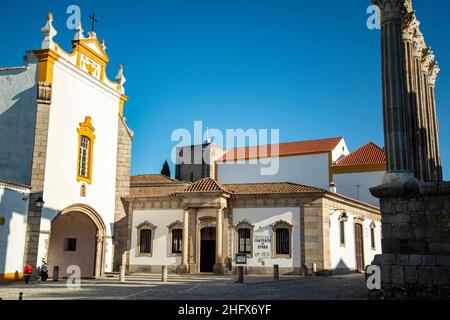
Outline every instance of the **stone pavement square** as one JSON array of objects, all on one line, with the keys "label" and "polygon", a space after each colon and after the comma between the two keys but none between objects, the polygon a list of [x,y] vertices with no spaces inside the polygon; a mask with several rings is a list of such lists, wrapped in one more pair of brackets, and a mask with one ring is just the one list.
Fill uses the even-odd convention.
[{"label": "stone pavement square", "polygon": [[24,283],[0,284],[0,298],[4,300],[17,300],[22,291],[24,300],[363,300],[367,299],[367,288],[365,284],[364,275],[360,274],[326,277],[308,277],[282,276],[279,281],[274,281],[272,277],[264,276],[246,276],[244,284],[237,284],[234,277],[228,276],[219,277],[211,275],[169,275],[169,283],[161,283],[161,275],[136,274],[126,277],[126,282],[119,282],[117,275],[98,280],[81,280],[81,289],[69,289],[66,285],[66,280],[41,282],[39,281],[25,285]]}]

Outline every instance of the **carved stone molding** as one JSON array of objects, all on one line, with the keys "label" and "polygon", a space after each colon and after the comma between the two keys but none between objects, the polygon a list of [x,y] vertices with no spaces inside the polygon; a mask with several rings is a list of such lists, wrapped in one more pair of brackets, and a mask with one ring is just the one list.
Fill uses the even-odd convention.
[{"label": "carved stone molding", "polygon": [[39,82],[38,85],[37,99],[38,103],[45,103],[49,104],[51,103],[52,95],[52,86],[50,83],[44,82]]},{"label": "carved stone molding", "polygon": [[432,86],[434,86],[436,82],[437,76],[439,74],[440,70],[439,66],[435,60],[430,66],[428,78],[428,83]]},{"label": "carved stone molding", "polygon": [[418,28],[413,38],[413,55],[418,58],[422,58],[423,51],[426,46],[424,38],[422,34]]},{"label": "carved stone molding", "polygon": [[402,31],[403,39],[409,41],[414,41],[414,39],[419,30],[420,23],[417,19],[414,12],[412,12],[404,15],[402,22]]},{"label": "carved stone molding", "polygon": [[435,62],[435,56],[433,52],[429,47],[423,49],[422,61],[421,64],[422,68],[422,72],[429,74],[430,70],[432,66]]},{"label": "carved stone molding", "polygon": [[381,12],[381,24],[386,23],[392,21],[401,21],[401,16],[405,9],[405,0],[372,0],[372,3],[380,8]]}]

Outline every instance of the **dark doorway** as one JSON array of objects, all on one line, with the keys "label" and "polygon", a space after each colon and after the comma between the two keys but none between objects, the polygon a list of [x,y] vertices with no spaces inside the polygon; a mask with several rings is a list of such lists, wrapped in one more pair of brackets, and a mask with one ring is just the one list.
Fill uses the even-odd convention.
[{"label": "dark doorway", "polygon": [[363,238],[363,228],[361,224],[355,224],[355,246],[356,262],[356,266],[357,270],[363,272],[364,270],[364,259]]},{"label": "dark doorway", "polygon": [[200,261],[200,272],[213,272],[213,268],[215,263],[216,247],[216,228],[205,228],[201,230],[201,238]]}]

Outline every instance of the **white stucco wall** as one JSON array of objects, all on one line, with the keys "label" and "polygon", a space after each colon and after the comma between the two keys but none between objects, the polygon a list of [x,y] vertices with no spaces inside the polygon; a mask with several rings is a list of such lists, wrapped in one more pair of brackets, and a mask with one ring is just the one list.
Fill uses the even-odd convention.
[{"label": "white stucco wall", "polygon": [[[235,225],[244,220],[255,226],[254,230],[253,245],[253,256],[247,260],[247,266],[252,267],[273,267],[276,263],[281,267],[291,268],[292,267],[301,267],[301,258],[300,213],[300,208],[233,208],[233,223]],[[271,225],[281,220],[287,222],[293,225],[291,237],[292,247],[292,258],[275,258],[264,256],[263,253],[268,253],[268,251],[258,249],[258,244],[255,240],[255,235],[262,234],[269,235],[273,235],[272,229]],[[236,247],[236,232],[234,232],[233,241],[233,260],[237,252]],[[273,242],[273,236],[272,241],[271,246]],[[270,251],[272,250],[270,246]]]},{"label": "white stucco wall", "polygon": [[[177,266],[181,264],[181,256],[169,256],[169,231],[168,226],[177,221],[183,222],[183,210],[135,210],[133,213],[130,258],[130,265],[139,265],[137,266],[149,265],[162,266],[160,265],[173,266]],[[153,241],[153,248],[152,257],[142,257],[136,256],[136,252],[138,240],[137,226],[146,221],[156,226],[156,229]]]},{"label": "white stucco wall", "polygon": [[261,168],[267,166],[261,164],[259,160],[257,164],[248,163],[244,164],[234,163],[218,163],[218,181],[221,183],[251,183],[274,182],[289,182],[307,185],[327,189],[329,188],[329,161],[327,152],[322,154],[316,154],[300,156],[287,157],[283,157],[276,159],[270,159],[273,161],[279,161],[279,169],[277,173],[273,175],[261,175]]},{"label": "white stucco wall", "polygon": [[[339,218],[342,212],[336,211],[332,211],[330,215],[330,247],[331,263],[332,269],[343,269],[356,270],[355,238],[355,230],[354,221],[355,215],[350,212],[346,212],[349,218],[347,222],[345,222],[345,244],[343,247],[340,242],[340,231]],[[371,247],[370,224],[371,226],[372,221],[366,218],[363,222],[363,236],[364,258],[364,262],[366,266],[371,264],[376,254],[381,254],[381,222],[375,220],[374,222],[376,226],[375,231],[375,251]]]},{"label": "white stucco wall", "polygon": [[[113,251],[111,238],[113,231],[115,204],[116,170],[118,124],[119,94],[63,60],[59,60],[54,65],[52,103],[50,109],[49,127],[44,192],[45,207],[41,224],[41,234],[38,261],[44,256],[45,250],[46,232],[50,231],[52,221],[60,211],[74,204],[84,204],[93,208],[101,217],[106,227],[107,244],[105,270],[111,272]],[[77,129],[80,123],[84,122],[86,116],[92,117],[92,123],[95,129],[95,139],[93,153],[92,184],[87,186],[87,197],[81,197],[80,192],[81,183],[77,181],[78,136]]]},{"label": "white stucco wall", "polygon": [[0,217],[5,218],[5,224],[0,226],[0,275],[9,274],[22,273],[23,269],[23,262],[25,242],[25,237],[28,208],[28,198],[29,190],[23,190],[4,186],[0,184]]},{"label": "white stucco wall", "polygon": [[337,193],[341,194],[348,197],[368,203],[375,206],[379,207],[379,200],[371,195],[369,189],[377,186],[381,184],[385,171],[375,171],[373,172],[352,173],[336,174],[333,175],[333,180],[336,185]]},{"label": "white stucco wall", "polygon": [[0,179],[13,182],[29,185],[31,180],[31,167],[33,151],[36,110],[37,90],[36,80],[37,74],[37,64],[30,60],[30,64],[24,67],[14,68],[0,68],[0,175]]}]

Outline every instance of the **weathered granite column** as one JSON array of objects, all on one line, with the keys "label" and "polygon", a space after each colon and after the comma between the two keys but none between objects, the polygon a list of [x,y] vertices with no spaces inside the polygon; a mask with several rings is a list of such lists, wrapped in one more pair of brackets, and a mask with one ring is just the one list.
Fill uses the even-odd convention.
[{"label": "weathered granite column", "polygon": [[187,207],[185,210],[184,208],[183,225],[182,242],[183,246],[182,253],[182,263],[178,268],[177,272],[180,273],[188,273],[189,271],[189,210]]},{"label": "weathered granite column", "polygon": [[[431,61],[429,53],[417,25],[412,44],[405,23],[402,36],[400,32],[400,17],[413,8],[410,0],[373,0],[381,8],[383,61],[383,101],[385,128],[386,150],[388,162],[388,172],[383,185],[371,189],[372,194],[380,200],[382,216],[382,254],[375,257],[372,265],[379,266],[381,285],[381,290],[373,290],[370,295],[375,298],[398,299],[450,298],[450,183],[440,182],[418,182],[411,173],[411,167],[404,157],[411,157],[411,153],[403,143],[403,139],[411,134],[407,129],[413,128],[417,125],[419,129],[417,151],[420,158],[420,180],[425,181],[433,178],[430,167],[438,153],[434,137],[437,132],[437,120],[429,122],[435,115],[431,103],[434,92],[429,83]],[[415,100],[417,114],[416,123],[404,125],[404,119],[410,122],[413,110],[407,108],[414,108],[414,89],[416,93]],[[404,60],[398,58],[399,54],[404,54]],[[407,97],[402,101],[401,97],[402,93]],[[406,106],[401,113],[402,103]]]},{"label": "weathered granite column", "polygon": [[405,98],[407,118],[410,147],[411,149],[411,160],[412,170],[416,178],[421,179],[421,163],[420,158],[421,142],[419,138],[419,110],[417,102],[417,69],[414,56],[414,37],[419,23],[415,17],[415,13],[412,11],[404,14],[402,21],[402,28],[404,52],[405,76]]},{"label": "weathered granite column", "polygon": [[221,275],[225,273],[225,270],[223,258],[223,231],[224,209],[222,208],[217,209],[216,243],[216,262],[214,266],[213,270],[215,274]]},{"label": "weathered granite column", "polygon": [[381,11],[381,26],[382,66],[384,131],[387,160],[387,172],[382,183],[393,185],[404,185],[407,183],[415,183],[416,181],[412,172],[411,159],[411,155],[407,122],[407,116],[405,98],[405,80],[404,55],[402,37],[402,14],[404,10],[405,0],[373,0],[373,3],[379,7]]}]

